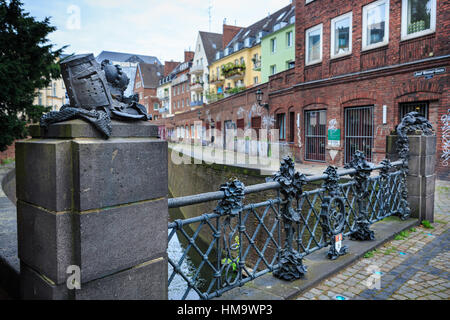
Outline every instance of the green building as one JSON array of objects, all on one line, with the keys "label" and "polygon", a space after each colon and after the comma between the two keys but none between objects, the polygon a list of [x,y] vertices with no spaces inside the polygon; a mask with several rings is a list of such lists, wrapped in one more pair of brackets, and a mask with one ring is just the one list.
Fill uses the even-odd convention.
[{"label": "green building", "polygon": [[260,63],[261,71],[261,80],[263,84],[268,81],[270,76],[294,67],[295,65],[295,8],[292,4],[292,10],[277,18],[277,24],[275,24],[272,31],[261,38],[261,59]]}]

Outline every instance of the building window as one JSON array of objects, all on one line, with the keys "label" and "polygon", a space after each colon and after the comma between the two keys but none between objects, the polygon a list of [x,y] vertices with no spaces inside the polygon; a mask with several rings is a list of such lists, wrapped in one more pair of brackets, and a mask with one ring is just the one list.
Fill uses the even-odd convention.
[{"label": "building window", "polygon": [[279,129],[279,139],[281,140],[285,140],[286,138],[286,132],[285,114],[283,113],[281,114],[277,114],[276,117],[276,128]]},{"label": "building window", "polygon": [[158,110],[159,108],[159,103],[154,103],[153,108],[155,109],[153,110]]},{"label": "building window", "polygon": [[305,160],[312,161],[325,161],[326,141],[326,121],[327,117],[326,110],[316,110],[312,111],[305,111],[305,128],[304,126],[305,134]]},{"label": "building window", "polygon": [[271,53],[275,53],[276,51],[276,44],[277,46],[276,42],[276,38],[273,38],[273,40],[272,38],[270,42],[271,46]]},{"label": "building window", "polygon": [[286,62],[286,67],[287,69],[291,69],[295,67],[295,61],[291,60],[290,60]]},{"label": "building window", "polygon": [[295,112],[289,112],[289,142],[294,142],[295,138]]},{"label": "building window", "polygon": [[243,57],[241,57],[240,60],[240,64],[243,65],[245,64],[245,61]]},{"label": "building window", "polygon": [[362,107],[353,107],[344,109],[345,119],[345,164],[351,161],[354,154],[357,150],[364,152],[368,161],[372,161],[373,133],[374,123],[373,110],[373,106],[366,106]]},{"label": "building window", "polygon": [[408,39],[424,35],[435,32],[436,16],[436,0],[402,0],[402,39]]},{"label": "building window", "polygon": [[331,20],[331,57],[336,57],[348,54],[350,54],[352,50],[352,12],[343,15],[335,18]]},{"label": "building window", "polygon": [[407,114],[414,111],[419,113],[422,116],[428,119],[428,102],[414,102],[410,103],[402,103],[398,106],[400,106],[399,111],[399,123],[403,117]]},{"label": "building window", "polygon": [[141,82],[139,81],[137,82],[136,83],[136,89],[140,88],[141,86]]},{"label": "building window", "polygon": [[322,58],[322,35],[323,25],[321,24],[306,30],[306,65],[315,64],[313,63],[321,62]]},{"label": "building window", "polygon": [[39,93],[38,96],[38,105],[42,106],[43,105],[42,101],[43,103],[42,98],[42,93]]},{"label": "building window", "polygon": [[286,33],[286,41],[287,47],[291,47],[293,43],[293,31],[290,31]]},{"label": "building window", "polygon": [[254,84],[258,84],[258,76],[255,76],[254,79]]},{"label": "building window", "polygon": [[181,100],[181,105],[183,109],[184,107],[184,100],[185,99]]},{"label": "building window", "polygon": [[272,65],[271,67],[270,65],[270,71],[271,75],[274,75],[276,72],[277,74],[276,65]]},{"label": "building window", "polygon": [[140,100],[143,101],[143,94],[141,91],[140,96]]},{"label": "building window", "polygon": [[365,50],[377,47],[384,45],[388,43],[389,27],[389,0],[380,0],[363,7],[363,20],[362,43],[362,49]]}]

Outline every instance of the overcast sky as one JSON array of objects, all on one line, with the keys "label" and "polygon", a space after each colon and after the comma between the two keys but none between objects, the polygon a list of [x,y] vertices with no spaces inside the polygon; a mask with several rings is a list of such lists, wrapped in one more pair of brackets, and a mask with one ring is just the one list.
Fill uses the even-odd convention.
[{"label": "overcast sky", "polygon": [[[90,53],[99,54],[102,50],[123,52],[157,56],[161,62],[172,60],[179,61],[183,59],[183,51],[194,48],[198,31],[208,31],[222,33],[222,25],[225,18],[228,24],[245,27],[257,21],[289,4],[291,0],[260,0],[256,1],[240,0],[189,0],[22,0],[25,6],[25,10],[41,20],[45,17],[50,17],[52,25],[56,26],[58,30],[48,37],[58,48],[64,45],[71,45],[65,53]],[[211,30],[209,30],[209,17],[208,8],[211,2],[212,6],[211,13],[212,17]]]}]

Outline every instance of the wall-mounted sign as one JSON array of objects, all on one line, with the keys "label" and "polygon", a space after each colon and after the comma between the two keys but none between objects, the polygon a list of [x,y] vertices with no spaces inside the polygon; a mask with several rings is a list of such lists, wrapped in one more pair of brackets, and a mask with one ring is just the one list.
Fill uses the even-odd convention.
[{"label": "wall-mounted sign", "polygon": [[328,145],[331,146],[339,147],[340,146],[341,130],[339,129],[329,129],[328,132]]},{"label": "wall-mounted sign", "polygon": [[431,77],[436,74],[441,74],[446,72],[446,68],[444,67],[440,67],[438,68],[430,69],[426,70],[418,71],[414,73],[414,77],[419,77],[424,76],[428,78]]}]

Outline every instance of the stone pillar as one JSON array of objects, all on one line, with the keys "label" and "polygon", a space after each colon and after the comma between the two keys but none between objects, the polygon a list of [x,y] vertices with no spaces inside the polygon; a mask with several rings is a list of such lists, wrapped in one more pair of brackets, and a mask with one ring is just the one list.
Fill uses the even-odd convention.
[{"label": "stone pillar", "polygon": [[[37,125],[31,128],[33,139],[16,143],[17,211],[18,219],[18,252],[21,263],[21,298],[28,299],[167,299],[168,191],[167,142],[158,140],[158,127],[145,122],[112,122],[112,137],[106,140],[89,124],[79,119],[51,125],[45,134]],[[77,276],[71,269],[67,274],[68,266],[78,266],[80,270],[81,290],[69,289],[66,283],[70,276]]]},{"label": "stone pillar", "polygon": [[[409,172],[407,177],[408,199],[411,211],[411,216],[420,220],[427,220],[434,223],[434,201],[436,173],[435,169],[436,161],[436,136],[408,135],[410,155],[409,162]],[[398,154],[396,148],[397,135],[391,135],[387,137],[387,157],[392,161],[398,160]]]}]

